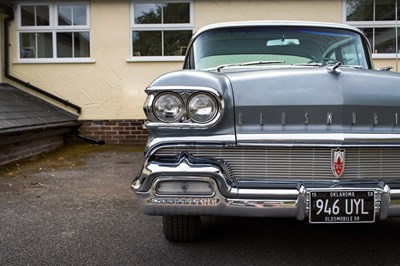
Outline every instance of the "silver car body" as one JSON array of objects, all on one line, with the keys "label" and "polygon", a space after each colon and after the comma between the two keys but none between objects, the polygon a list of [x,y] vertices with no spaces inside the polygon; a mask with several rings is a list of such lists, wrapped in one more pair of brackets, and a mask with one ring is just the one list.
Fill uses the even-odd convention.
[{"label": "silver car body", "polygon": [[[311,219],[311,209],[324,213],[325,203],[320,198],[316,208],[313,199],[316,195],[339,199],[343,195],[360,195],[349,199],[358,202],[363,193],[370,193],[373,203],[373,217],[367,222],[400,216],[400,75],[392,72],[373,70],[370,50],[367,39],[358,29],[344,25],[327,23],[258,21],[216,24],[203,28],[193,38],[188,50],[183,70],[165,74],[154,81],[146,90],[148,97],[144,106],[148,119],[149,138],[145,153],[146,160],[140,173],[135,179],[132,185],[144,213],[151,215],[211,215],[277,217],[291,217],[300,220]],[[359,36],[365,59],[362,66],[344,66],[335,63],[305,64],[229,64],[202,69],[196,69],[197,40],[206,34],[230,29],[243,31],[256,28],[301,28],[321,30],[338,30]],[[166,123],[158,120],[154,112],[154,100],[161,94],[167,92],[177,93],[186,103],[195,94],[201,92],[212,96],[218,104],[218,112],[210,122],[198,123],[182,118],[177,121]],[[325,213],[323,222],[357,222],[357,213],[338,217]],[[335,203],[329,203],[330,212],[336,211]],[[289,43],[282,38],[282,46]],[[298,45],[298,41],[293,41],[292,45]]]}]

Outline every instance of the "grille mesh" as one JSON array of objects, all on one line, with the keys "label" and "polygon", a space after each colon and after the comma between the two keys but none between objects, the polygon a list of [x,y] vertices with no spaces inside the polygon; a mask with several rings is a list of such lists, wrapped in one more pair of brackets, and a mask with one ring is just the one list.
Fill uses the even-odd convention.
[{"label": "grille mesh", "polygon": [[[220,148],[210,148],[192,147],[190,148],[165,148],[161,149],[156,152],[156,156],[178,156],[180,152],[185,151],[190,153],[193,157],[200,158],[212,158],[224,161],[230,170],[233,177],[240,179],[293,179],[298,180],[321,179],[331,179],[335,178],[331,169],[331,148],[307,147],[308,148],[272,147],[262,147],[258,148],[250,147]],[[364,178],[383,179],[387,179],[400,178],[400,148],[346,148],[344,174],[339,178],[344,179],[360,179]]]}]

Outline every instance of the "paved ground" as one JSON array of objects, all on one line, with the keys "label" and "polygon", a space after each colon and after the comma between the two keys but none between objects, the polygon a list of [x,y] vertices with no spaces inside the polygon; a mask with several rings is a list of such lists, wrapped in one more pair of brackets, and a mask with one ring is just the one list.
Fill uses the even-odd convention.
[{"label": "paved ground", "polygon": [[112,148],[108,147],[92,148],[67,148],[62,151],[16,167],[0,170],[0,265],[299,265],[392,265],[399,264],[400,218],[372,225],[312,226],[305,222],[298,222],[294,220],[207,217],[203,219],[203,238],[194,243],[182,244],[171,244],[163,238],[160,218],[146,216],[138,212],[135,198],[130,189],[130,184],[142,160],[142,153],[128,148]]}]

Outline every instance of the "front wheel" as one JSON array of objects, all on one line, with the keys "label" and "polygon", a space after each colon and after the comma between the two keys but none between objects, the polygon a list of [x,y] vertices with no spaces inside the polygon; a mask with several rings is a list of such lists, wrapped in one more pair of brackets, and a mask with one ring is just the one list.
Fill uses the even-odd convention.
[{"label": "front wheel", "polygon": [[183,242],[192,241],[198,238],[200,234],[201,228],[201,223],[200,216],[163,216],[163,231],[165,236],[169,241],[176,242]]}]

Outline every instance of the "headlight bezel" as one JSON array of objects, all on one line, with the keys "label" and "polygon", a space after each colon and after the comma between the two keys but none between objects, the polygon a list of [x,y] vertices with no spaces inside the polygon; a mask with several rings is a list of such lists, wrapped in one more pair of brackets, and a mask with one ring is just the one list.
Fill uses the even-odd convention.
[{"label": "headlight bezel", "polygon": [[[224,102],[222,96],[217,90],[208,87],[192,86],[154,86],[146,89],[148,95],[143,108],[147,118],[147,122],[145,123],[145,127],[150,128],[198,128],[203,129],[208,128],[216,124],[222,117],[224,109]],[[153,107],[156,99],[161,95],[171,93],[181,98],[184,106],[184,111],[180,119],[173,122],[164,122],[158,118],[155,114]],[[188,114],[188,104],[190,99],[199,94],[205,94],[211,97],[216,103],[216,111],[210,121],[203,122],[198,122],[190,118]]]},{"label": "headlight bezel", "polygon": [[[204,124],[208,123],[213,120],[218,113],[218,101],[210,94],[206,92],[197,92],[195,93],[194,93],[189,97],[187,102],[186,105],[186,112],[189,119],[195,123]],[[191,113],[190,106],[191,102],[197,97],[199,97],[200,96],[205,96],[209,98],[215,105],[215,109],[210,117],[204,121],[199,121],[201,120],[197,118]]]},{"label": "headlight bezel", "polygon": [[[160,121],[164,123],[174,123],[182,119],[182,118],[185,114],[186,108],[185,103],[180,95],[176,93],[166,91],[168,92],[164,92],[157,94],[154,98],[154,100],[152,106],[152,111],[155,117]],[[174,97],[179,101],[181,106],[178,106],[176,107],[181,109],[178,116],[175,118],[169,121],[168,119],[163,118],[159,115],[158,114],[156,108],[157,101],[161,99],[162,97],[166,97],[168,95]]]}]

